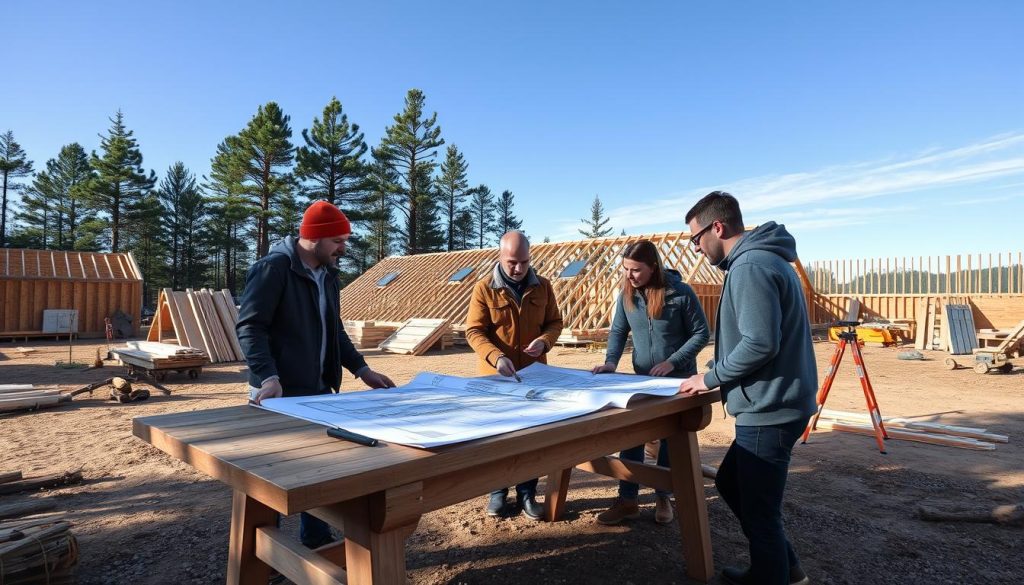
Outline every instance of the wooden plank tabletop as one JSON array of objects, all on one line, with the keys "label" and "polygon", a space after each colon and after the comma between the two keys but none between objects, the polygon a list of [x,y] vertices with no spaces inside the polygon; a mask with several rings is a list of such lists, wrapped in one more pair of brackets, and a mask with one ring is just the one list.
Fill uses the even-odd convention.
[{"label": "wooden plank tabletop", "polygon": [[701,407],[721,400],[718,390],[691,397],[646,397],[635,399],[627,410],[614,408],[558,422],[468,442],[432,449],[422,449],[393,444],[367,447],[328,437],[324,426],[250,406],[241,406],[134,418],[133,435],[286,515],[340,501],[339,493],[350,499],[399,485],[453,473],[479,465],[588,436]]}]

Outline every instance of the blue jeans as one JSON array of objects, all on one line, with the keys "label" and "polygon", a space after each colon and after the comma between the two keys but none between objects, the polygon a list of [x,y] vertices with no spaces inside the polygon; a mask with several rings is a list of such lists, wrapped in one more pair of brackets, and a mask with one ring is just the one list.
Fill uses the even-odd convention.
[{"label": "blue jeans", "polygon": [[[638,499],[639,485],[636,483],[620,480],[618,492],[620,498],[634,501]],[[620,459],[637,462],[644,462],[645,446],[641,445],[636,447],[621,451],[619,455]],[[668,447],[666,439],[661,440],[657,460],[657,465],[664,467],[669,467]],[[656,490],[656,494],[660,496],[670,496],[671,492]]]},{"label": "blue jeans", "polygon": [[792,448],[806,427],[808,418],[789,423],[765,426],[736,426],[736,438],[729,448],[719,468],[715,483],[719,493],[739,520],[743,531],[749,542],[751,564],[750,571],[751,582],[766,585],[788,585],[790,567],[799,566],[799,561],[785,534],[782,518],[782,503]]},{"label": "blue jeans", "polygon": [[[536,497],[536,490],[539,480],[540,479],[531,479],[516,485],[517,499],[519,502],[528,497]],[[490,495],[500,494],[504,496],[507,496],[509,489],[507,488],[492,491]]]},{"label": "blue jeans", "polygon": [[309,548],[317,548],[332,541],[333,537],[330,530],[330,526],[324,521],[310,514],[303,512],[300,515],[300,542]]}]

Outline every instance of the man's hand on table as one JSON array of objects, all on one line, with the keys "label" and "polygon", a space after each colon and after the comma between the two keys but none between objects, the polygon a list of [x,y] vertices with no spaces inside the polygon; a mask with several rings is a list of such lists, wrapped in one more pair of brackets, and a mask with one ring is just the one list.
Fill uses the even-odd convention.
[{"label": "man's hand on table", "polygon": [[370,388],[378,389],[383,388],[393,388],[396,386],[392,380],[388,377],[371,369],[366,369],[359,378]]},{"label": "man's hand on table", "polygon": [[259,391],[253,400],[254,403],[259,405],[263,399],[277,398],[283,396],[283,389],[278,378],[272,378],[263,382]]},{"label": "man's hand on table", "polygon": [[496,362],[496,369],[499,374],[506,377],[514,377],[516,374],[516,370],[512,360],[504,356],[500,356]]},{"label": "man's hand on table", "polygon": [[688,396],[693,396],[708,389],[704,381],[704,374],[697,374],[685,379],[680,385],[678,393]]}]

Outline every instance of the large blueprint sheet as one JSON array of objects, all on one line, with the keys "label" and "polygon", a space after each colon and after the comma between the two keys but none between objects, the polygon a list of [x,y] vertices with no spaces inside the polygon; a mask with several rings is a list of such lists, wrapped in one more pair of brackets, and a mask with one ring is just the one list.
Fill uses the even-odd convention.
[{"label": "large blueprint sheet", "polygon": [[677,392],[680,380],[623,374],[592,374],[586,371],[555,367],[537,363],[519,371],[522,383],[498,375],[468,378],[432,373],[420,373],[408,384],[397,388],[315,396],[271,399],[263,401],[262,408],[325,425],[338,427],[387,442],[426,448],[476,439],[566,419],[596,411],[608,406],[624,407],[634,394],[669,396]]}]

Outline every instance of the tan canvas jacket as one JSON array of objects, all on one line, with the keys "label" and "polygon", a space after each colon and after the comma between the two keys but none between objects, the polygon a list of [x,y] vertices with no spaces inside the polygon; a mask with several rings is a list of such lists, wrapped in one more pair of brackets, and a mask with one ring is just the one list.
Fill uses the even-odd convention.
[{"label": "tan canvas jacket", "polygon": [[[491,278],[478,281],[473,289],[466,325],[466,339],[478,357],[478,371],[482,374],[496,374],[496,360],[503,355],[508,357],[518,370],[538,361],[546,364],[546,354],[555,344],[563,328],[563,320],[550,282],[530,269],[528,285],[523,295],[521,306],[517,304],[513,294],[506,289],[496,266]],[[539,358],[533,358],[522,351],[537,337],[543,338],[546,348]]]}]

